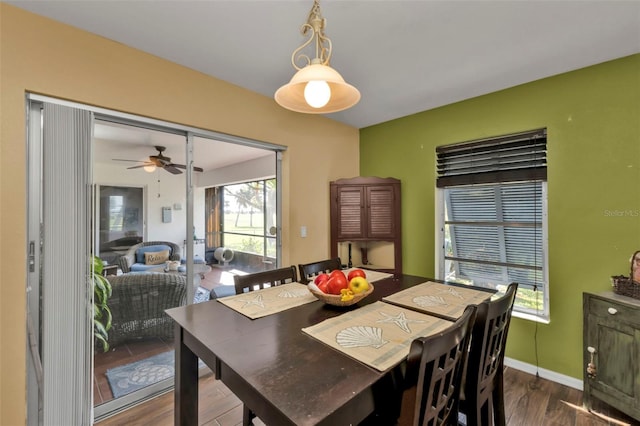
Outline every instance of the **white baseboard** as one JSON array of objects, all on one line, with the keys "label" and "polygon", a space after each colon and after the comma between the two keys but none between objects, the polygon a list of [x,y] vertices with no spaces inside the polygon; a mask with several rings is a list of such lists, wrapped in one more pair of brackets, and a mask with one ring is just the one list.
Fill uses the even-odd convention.
[{"label": "white baseboard", "polygon": [[534,375],[538,372],[539,377],[567,386],[583,391],[583,381],[575,378],[542,368],[538,368],[534,365],[506,357],[505,356],[504,362],[505,366],[509,367]]}]

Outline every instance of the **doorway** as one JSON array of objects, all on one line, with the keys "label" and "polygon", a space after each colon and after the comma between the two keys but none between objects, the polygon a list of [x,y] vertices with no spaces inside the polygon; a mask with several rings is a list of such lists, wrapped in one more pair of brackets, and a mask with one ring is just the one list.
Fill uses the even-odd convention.
[{"label": "doorway", "polygon": [[[87,281],[90,254],[108,252],[102,242],[113,241],[114,232],[122,232],[124,238],[134,231],[145,240],[163,239],[177,242],[188,288],[186,302],[193,303],[197,278],[193,273],[195,261],[205,256],[197,250],[197,236],[205,233],[205,188],[221,181],[224,171],[233,170],[236,149],[240,152],[249,148],[263,151],[264,157],[272,157],[273,178],[280,174],[280,154],[283,147],[148,119],[30,94],[29,142],[29,246],[33,252],[30,262],[28,310],[33,327],[30,336],[39,346],[28,354],[28,423],[88,424],[135,403],[163,392],[174,384],[171,379],[94,407],[93,402],[98,391],[92,377],[94,351],[90,303],[92,292]],[[142,191],[142,203],[131,203],[129,211],[122,201],[127,196],[114,194],[102,199],[101,195],[122,187],[137,188],[135,198]],[[149,172],[144,166],[156,155],[157,145],[167,148],[163,152],[171,161]],[[52,149],[55,137],[49,134],[57,125],[65,127],[57,139],[73,139],[64,150]],[[61,393],[45,385],[59,382],[65,375],[76,377],[76,381],[64,387],[73,391]],[[226,163],[218,169],[204,169],[212,158],[225,158]],[[128,136],[112,139],[101,137],[103,130]],[[77,303],[62,316],[59,311],[68,305],[69,298]],[[70,196],[56,201],[46,196],[53,193]],[[60,110],[63,116],[69,112],[70,118],[60,124]],[[165,138],[162,145],[150,135],[160,135]],[[104,228],[101,220],[107,217],[111,223]],[[37,363],[45,367],[39,377]],[[68,181],[76,182],[76,187],[69,189]],[[47,323],[55,325],[46,332]],[[69,262],[69,253],[73,253],[73,262]],[[108,263],[119,263],[115,257]],[[68,333],[77,328],[81,333]],[[143,137],[133,135],[140,132],[144,133]],[[170,221],[163,213],[168,210]],[[145,153],[132,154],[137,149]],[[57,227],[56,235],[49,233]],[[73,395],[87,395],[78,399]]]}]

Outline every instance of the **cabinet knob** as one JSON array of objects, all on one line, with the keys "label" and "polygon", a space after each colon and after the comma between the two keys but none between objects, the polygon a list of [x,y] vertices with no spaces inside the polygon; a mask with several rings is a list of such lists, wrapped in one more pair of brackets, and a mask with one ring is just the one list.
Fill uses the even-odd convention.
[{"label": "cabinet knob", "polygon": [[612,315],[615,315],[617,312],[618,311],[614,308],[610,307],[609,309],[608,307],[608,313]]}]

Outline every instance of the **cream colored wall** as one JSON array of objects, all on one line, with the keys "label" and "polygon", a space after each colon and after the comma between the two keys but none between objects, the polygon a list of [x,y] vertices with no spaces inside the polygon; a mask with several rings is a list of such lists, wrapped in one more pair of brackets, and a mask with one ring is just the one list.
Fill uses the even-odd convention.
[{"label": "cream colored wall", "polygon": [[[0,3],[0,137],[0,425],[25,424],[26,337],[25,333],[26,195],[25,92],[32,92],[192,126],[288,146],[283,158],[283,264],[294,264],[329,257],[329,181],[359,174],[353,164],[359,164],[359,130],[319,116],[304,115],[281,109],[273,100],[108,40]],[[307,225],[308,236],[300,239],[299,228]]]}]

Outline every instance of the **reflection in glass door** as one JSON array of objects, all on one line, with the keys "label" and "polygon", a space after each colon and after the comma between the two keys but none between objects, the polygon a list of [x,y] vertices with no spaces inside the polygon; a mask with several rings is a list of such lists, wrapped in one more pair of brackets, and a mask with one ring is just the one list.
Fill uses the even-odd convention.
[{"label": "reflection in glass door", "polygon": [[98,208],[99,214],[98,255],[107,265],[115,265],[119,257],[125,254],[130,247],[143,241],[144,229],[144,207],[143,188],[99,185],[99,204]]}]

